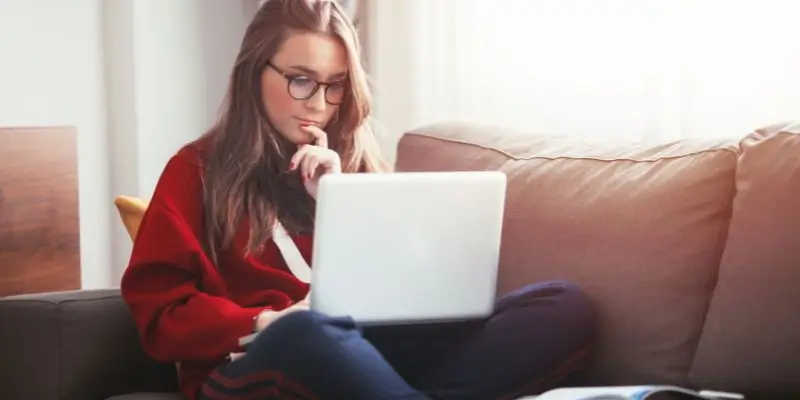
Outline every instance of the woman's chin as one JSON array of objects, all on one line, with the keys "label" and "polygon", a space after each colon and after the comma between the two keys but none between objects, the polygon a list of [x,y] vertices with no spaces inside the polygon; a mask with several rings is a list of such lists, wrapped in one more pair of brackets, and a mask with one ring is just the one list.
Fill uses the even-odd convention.
[{"label": "woman's chin", "polygon": [[295,140],[292,140],[292,144],[293,143],[298,146],[310,145],[313,144],[313,138],[299,138]]},{"label": "woman's chin", "polygon": [[283,137],[283,139],[294,145],[299,146],[313,144],[314,140],[314,136],[304,130],[298,126],[290,126],[278,130],[278,134]]},{"label": "woman's chin", "polygon": [[314,140],[314,136],[306,132],[298,129],[298,133],[297,131],[290,140],[294,144],[299,146],[313,144]]},{"label": "woman's chin", "polygon": [[283,136],[283,139],[292,144],[298,146],[306,145],[307,144],[311,144],[314,138],[304,132],[293,131],[292,134],[288,135],[281,132],[281,136]]}]

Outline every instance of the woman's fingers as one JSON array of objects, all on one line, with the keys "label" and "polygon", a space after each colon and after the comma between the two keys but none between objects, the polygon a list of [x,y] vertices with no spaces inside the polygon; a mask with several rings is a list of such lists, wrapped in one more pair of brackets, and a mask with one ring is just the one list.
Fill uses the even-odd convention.
[{"label": "woman's fingers", "polygon": [[316,126],[310,125],[307,126],[303,126],[302,129],[311,134],[315,139],[315,145],[324,148],[328,148],[328,139],[327,135],[323,130]]},{"label": "woman's fingers", "polygon": [[[316,181],[321,174],[326,173],[333,172],[337,173],[341,172],[341,162],[337,153],[329,149],[315,145],[300,145],[297,152],[291,157],[289,165],[289,171],[299,171],[303,181]],[[325,143],[326,138],[323,131],[319,130],[324,138],[322,142]],[[324,172],[318,174],[320,168],[324,168]]]},{"label": "woman's fingers", "polygon": [[307,179],[312,179],[316,177],[318,168],[322,166],[328,171],[335,169],[335,164],[337,163],[336,154],[327,149],[323,149],[317,146],[307,145],[302,145],[292,157],[290,163],[289,170],[295,171],[299,168],[302,176]]},{"label": "woman's fingers", "polygon": [[301,162],[304,158],[306,154],[309,150],[307,145],[303,145],[298,148],[298,151],[294,154],[290,160],[289,170],[295,170],[299,167]]},{"label": "woman's fingers", "polygon": [[305,180],[309,180],[314,178],[316,174],[317,168],[319,167],[320,163],[319,159],[317,155],[311,152],[307,152],[302,161],[302,166],[301,173]]}]

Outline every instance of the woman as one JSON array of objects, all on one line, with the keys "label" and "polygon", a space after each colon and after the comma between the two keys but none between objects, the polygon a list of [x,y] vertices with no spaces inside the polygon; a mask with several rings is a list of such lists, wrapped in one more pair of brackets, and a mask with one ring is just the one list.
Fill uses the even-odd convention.
[{"label": "woman", "polygon": [[[370,114],[370,95],[360,57],[356,32],[339,5],[330,0],[268,0],[262,5],[247,30],[232,73],[226,109],[218,123],[197,141],[185,145],[166,165],[138,233],[128,267],[121,282],[122,293],[136,321],[144,348],[154,359],[178,363],[180,388],[186,399],[285,398],[362,399],[480,399],[509,398],[547,388],[579,366],[592,335],[593,319],[586,299],[577,288],[562,282],[548,282],[526,287],[499,300],[492,318],[472,323],[360,329],[351,319],[329,317],[307,309],[309,286],[293,275],[271,235],[276,226],[284,227],[308,263],[314,218],[314,198],[319,177],[325,173],[387,171],[366,121]],[[254,332],[259,333],[245,350],[237,340]]]}]

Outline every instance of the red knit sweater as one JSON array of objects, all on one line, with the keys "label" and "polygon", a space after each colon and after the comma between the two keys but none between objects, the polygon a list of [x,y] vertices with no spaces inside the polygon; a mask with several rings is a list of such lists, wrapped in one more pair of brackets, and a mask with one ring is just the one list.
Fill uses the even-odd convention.
[{"label": "red knit sweater", "polygon": [[[130,263],[121,281],[122,296],[131,309],[145,351],[155,359],[165,362],[179,362],[179,384],[184,397],[192,400],[212,369],[230,353],[242,351],[238,344],[238,338],[252,333],[255,315],[266,309],[281,310],[306,297],[309,286],[295,278],[288,268],[275,244],[270,240],[261,254],[244,257],[242,251],[247,242],[248,228],[245,222],[239,229],[231,249],[219,253],[220,270],[214,267],[202,248],[203,228],[200,168],[202,157],[198,143],[191,143],[171,158],[163,171],[134,242]],[[310,237],[292,237],[309,265],[312,245]]]}]

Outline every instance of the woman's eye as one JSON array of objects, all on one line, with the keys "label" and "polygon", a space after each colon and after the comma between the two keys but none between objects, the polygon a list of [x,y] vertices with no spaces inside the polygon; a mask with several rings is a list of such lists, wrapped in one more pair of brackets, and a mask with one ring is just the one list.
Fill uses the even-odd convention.
[{"label": "woman's eye", "polygon": [[302,76],[292,77],[292,82],[293,84],[302,86],[309,85],[313,84],[314,81],[308,77]]}]

